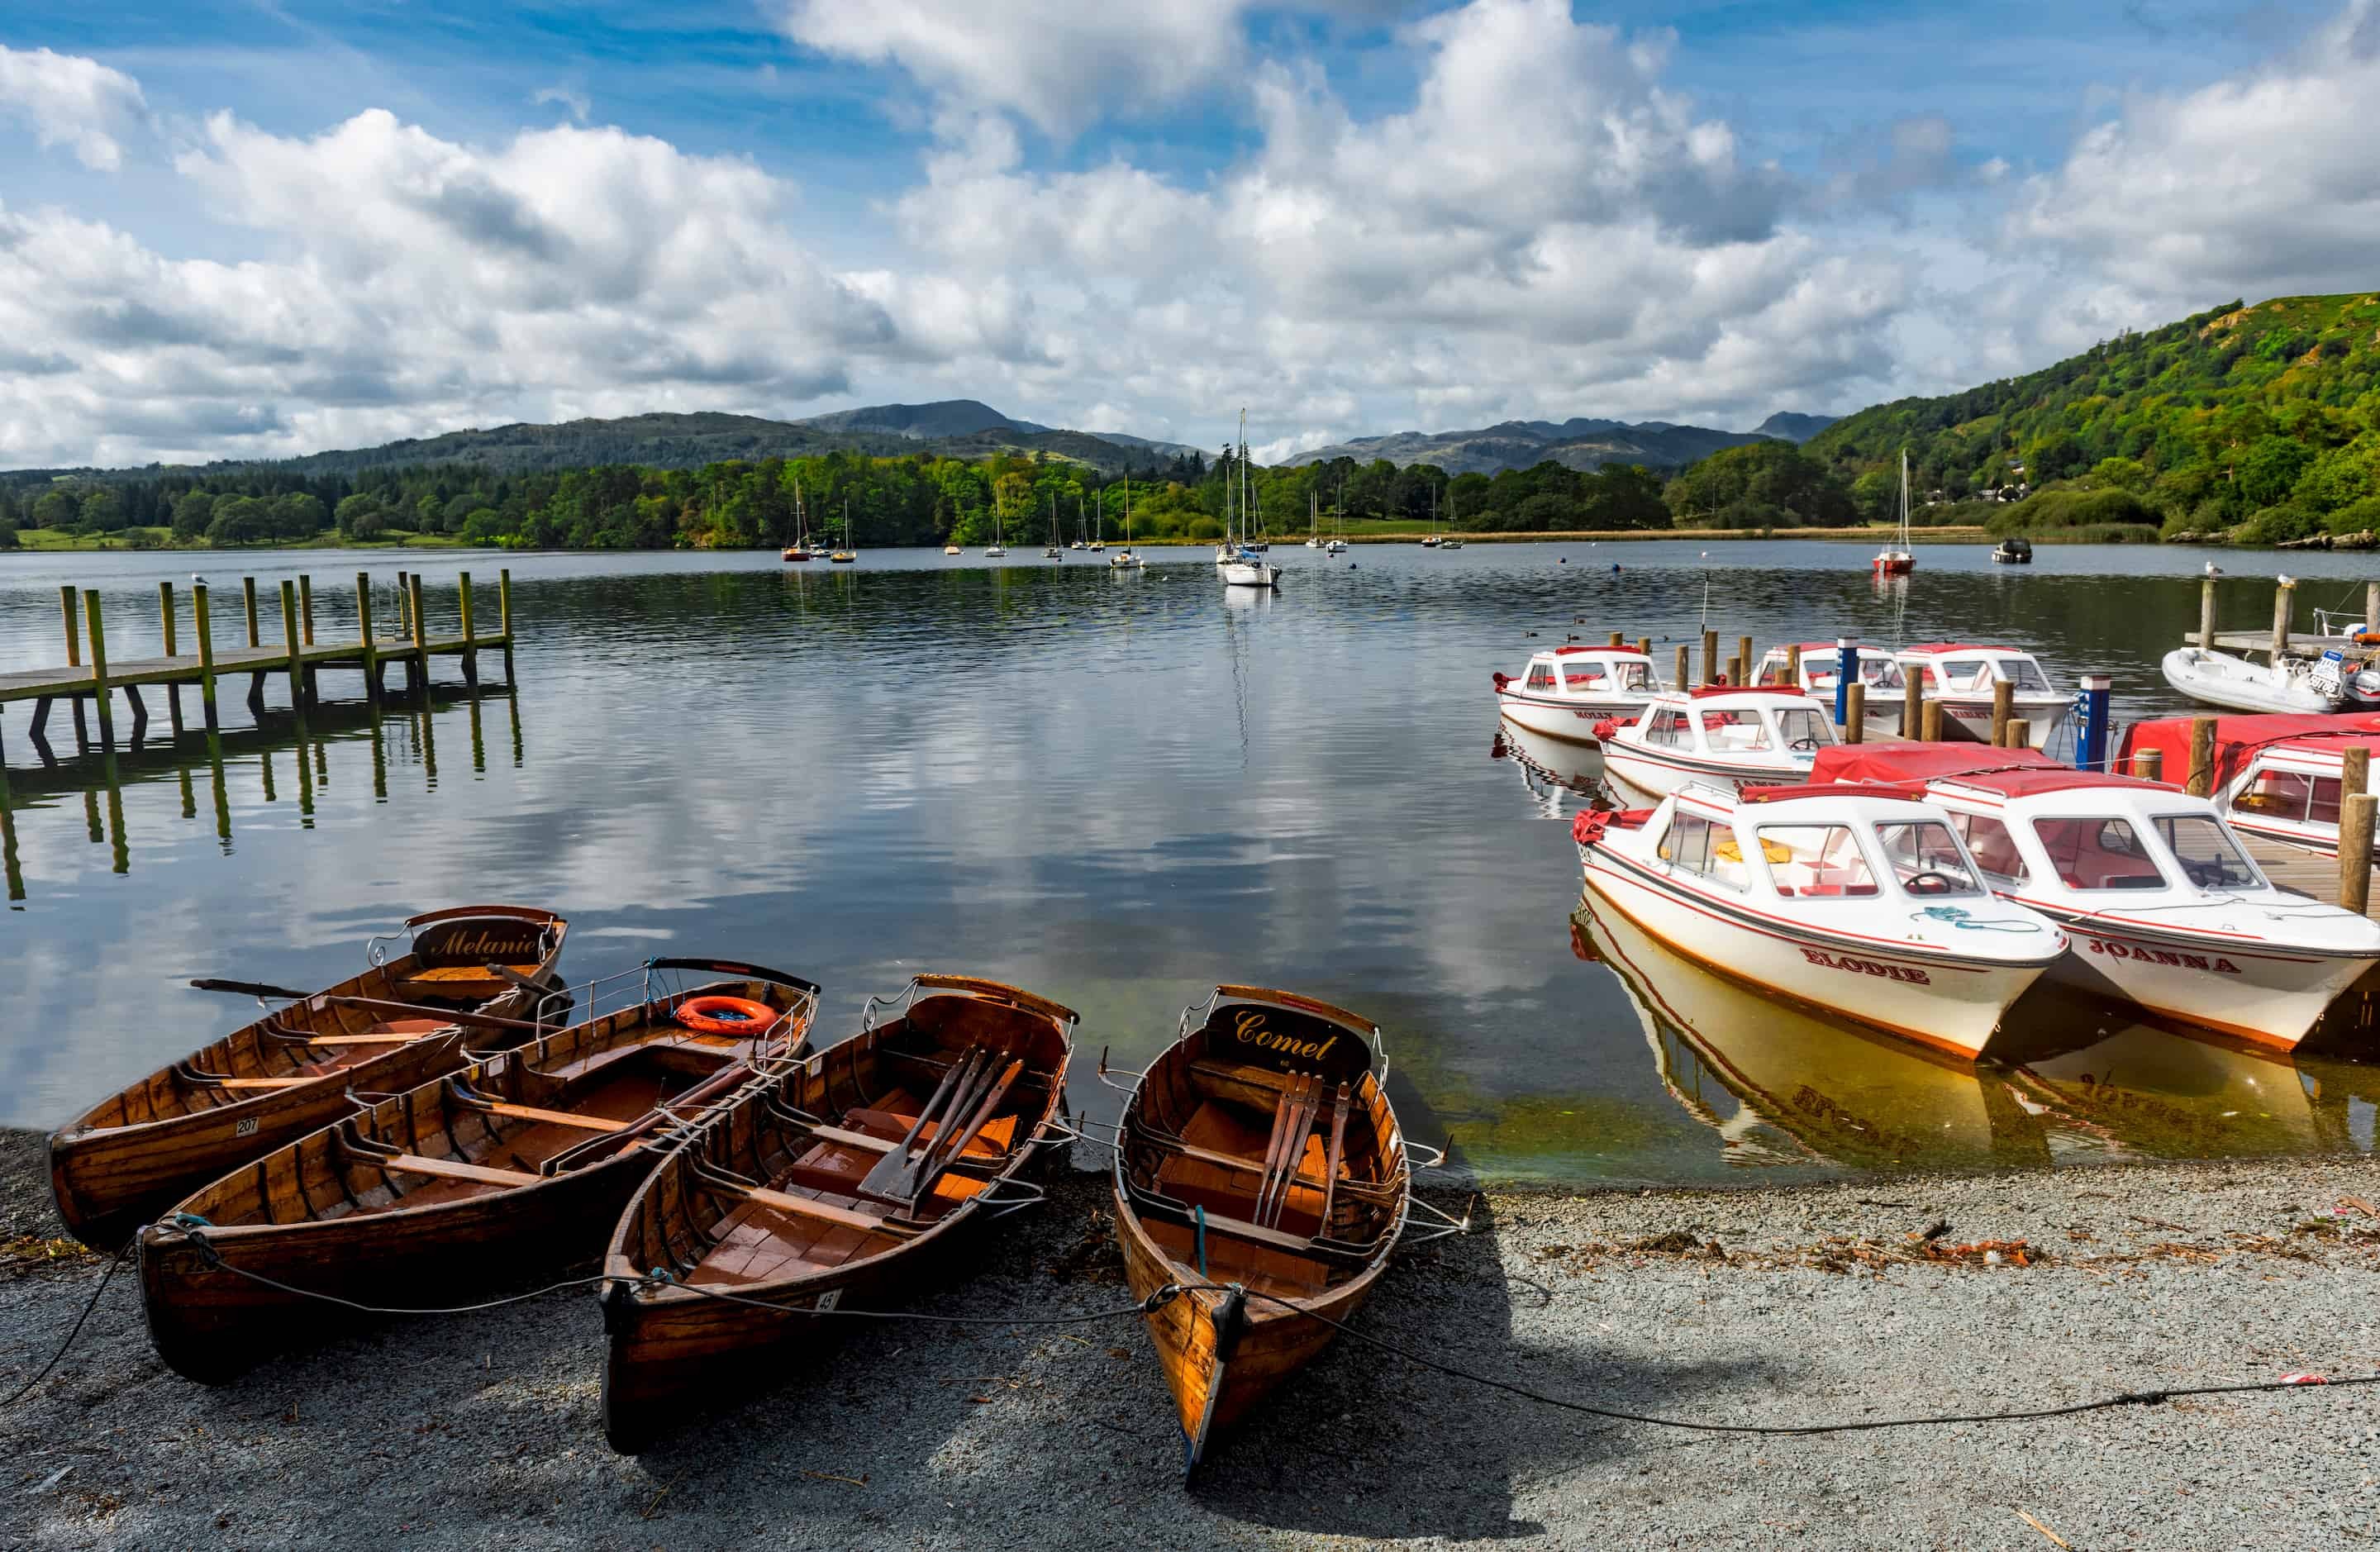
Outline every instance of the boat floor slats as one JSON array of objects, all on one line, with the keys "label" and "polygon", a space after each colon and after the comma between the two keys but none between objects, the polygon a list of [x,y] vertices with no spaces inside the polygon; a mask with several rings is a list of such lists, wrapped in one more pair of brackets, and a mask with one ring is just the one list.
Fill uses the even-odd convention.
[{"label": "boat floor slats", "polygon": [[[1215,1219],[1209,1219],[1205,1260],[1207,1281],[1242,1283],[1252,1290],[1285,1298],[1312,1298],[1326,1292],[1330,1285],[1322,1268],[1302,1260],[1289,1250],[1220,1231]],[[1195,1271],[1199,1265],[1195,1229],[1165,1219],[1143,1219],[1144,1228],[1173,1261]]]}]

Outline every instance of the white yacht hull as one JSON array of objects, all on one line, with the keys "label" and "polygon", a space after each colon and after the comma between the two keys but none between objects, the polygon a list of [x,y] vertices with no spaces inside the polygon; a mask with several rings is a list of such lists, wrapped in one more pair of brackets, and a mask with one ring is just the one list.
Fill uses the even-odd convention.
[{"label": "white yacht hull", "polygon": [[1537,698],[1509,689],[1499,692],[1499,708],[1504,718],[1528,732],[1550,739],[1588,747],[1600,746],[1592,730],[1604,720],[1616,717],[1626,722],[1638,718],[1648,702],[1643,698]]},{"label": "white yacht hull", "polygon": [[2280,673],[2226,655],[2186,647],[2168,653],[2162,661],[2163,674],[2177,692],[2200,702],[2245,712],[2327,713],[2338,709],[2338,697],[2324,696],[2297,676]]},{"label": "white yacht hull", "polygon": [[1220,571],[1226,586],[1265,588],[1278,588],[1279,569],[1266,563],[1232,561],[1224,564]]},{"label": "white yacht hull", "polygon": [[2269,1047],[2291,1050],[2309,1036],[2330,1005],[2376,963],[2374,956],[2330,952],[2248,939],[2239,943],[2213,942],[2204,936],[2125,928],[2024,899],[2021,902],[2058,921],[2070,936],[2073,950],[2052,972],[2057,978],[2087,990],[2134,1003],[2155,1016],[2214,1030]]},{"label": "white yacht hull", "polygon": [[[1988,695],[1980,698],[1944,696],[1931,698],[1943,706],[1942,732],[1944,742],[1969,741],[1990,745],[1994,705]],[[2046,750],[2053,735],[2072,712],[2072,702],[2067,697],[2053,695],[2013,697],[2010,716],[2027,722],[2028,748]],[[1893,731],[1899,731],[1897,715]]]},{"label": "white yacht hull", "polygon": [[1603,744],[1607,773],[1640,794],[1657,800],[1691,783],[1722,784],[1739,792],[1754,787],[1796,783],[1807,779],[1808,762],[1755,765],[1741,762],[1721,762],[1665,749],[1659,750],[1616,737]]}]

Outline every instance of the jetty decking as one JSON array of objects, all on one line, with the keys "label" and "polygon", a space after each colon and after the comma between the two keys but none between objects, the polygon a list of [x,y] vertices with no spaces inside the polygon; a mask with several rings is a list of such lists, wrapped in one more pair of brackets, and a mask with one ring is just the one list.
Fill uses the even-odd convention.
[{"label": "jetty decking", "polygon": [[293,708],[302,709],[317,699],[317,675],[325,669],[360,672],[367,698],[377,702],[386,694],[386,672],[392,661],[403,667],[408,694],[425,693],[433,658],[457,658],[467,687],[479,688],[478,655],[485,649],[502,653],[506,688],[513,686],[513,621],[509,570],[499,572],[499,624],[492,634],[479,630],[470,575],[458,575],[459,630],[454,634],[431,634],[418,573],[400,574],[398,626],[394,633],[375,629],[369,575],[357,574],[358,639],[327,643],[315,637],[311,578],[303,576],[279,583],[280,641],[263,642],[255,579],[243,578],[248,643],[217,649],[207,584],[196,583],[189,588],[195,651],[182,652],[175,584],[159,583],[164,656],[110,661],[100,596],[68,586],[60,588],[66,665],[0,673],[0,703],[33,701],[30,734],[40,743],[52,705],[63,697],[73,706],[79,743],[87,741],[82,702],[95,707],[102,746],[113,746],[113,695],[122,691],[140,728],[149,717],[141,688],[165,686],[173,721],[180,727],[179,686],[195,685],[200,691],[206,727],[217,728],[218,679],[247,673],[250,707],[261,707],[265,683],[273,674],[285,674]]}]

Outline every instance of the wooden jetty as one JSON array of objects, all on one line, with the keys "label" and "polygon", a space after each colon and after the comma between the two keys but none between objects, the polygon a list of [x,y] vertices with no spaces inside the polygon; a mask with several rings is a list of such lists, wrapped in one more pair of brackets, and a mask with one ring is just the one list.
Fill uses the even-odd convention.
[{"label": "wooden jetty", "polygon": [[[2265,653],[2276,663],[2285,657],[2320,657],[2327,651],[2338,650],[2351,654],[2361,649],[2352,634],[2298,635],[2294,629],[2294,598],[2297,581],[2284,577],[2277,580],[2270,630],[2224,631],[2217,628],[2217,594],[2222,574],[2212,570],[2201,579],[2200,628],[2184,634],[2185,644],[2240,653]],[[2380,630],[2380,581],[2367,581],[2362,624],[2365,630]]]},{"label": "wooden jetty", "polygon": [[73,706],[79,744],[88,743],[82,707],[87,700],[96,709],[102,747],[114,747],[113,696],[120,690],[132,709],[136,731],[148,720],[143,687],[166,687],[174,726],[181,727],[180,686],[199,687],[206,728],[218,728],[217,680],[238,673],[249,675],[249,706],[261,710],[265,685],[273,675],[286,674],[292,709],[300,710],[316,700],[318,673],[326,669],[359,671],[367,698],[377,703],[385,694],[388,665],[401,664],[408,695],[426,695],[433,658],[456,658],[467,687],[478,691],[480,652],[501,652],[506,689],[512,688],[514,633],[509,570],[499,572],[497,631],[480,630],[469,573],[458,576],[459,632],[433,635],[424,605],[422,579],[418,573],[400,574],[398,619],[393,632],[374,628],[370,578],[356,574],[358,638],[336,643],[316,640],[311,578],[302,576],[280,582],[280,641],[263,642],[255,578],[243,578],[247,644],[219,648],[214,644],[208,586],[200,581],[189,588],[195,651],[182,651],[175,584],[158,584],[164,656],[110,661],[99,594],[67,586],[60,588],[66,665],[0,673],[0,703],[32,701],[31,736],[39,743],[53,703],[64,698]]}]

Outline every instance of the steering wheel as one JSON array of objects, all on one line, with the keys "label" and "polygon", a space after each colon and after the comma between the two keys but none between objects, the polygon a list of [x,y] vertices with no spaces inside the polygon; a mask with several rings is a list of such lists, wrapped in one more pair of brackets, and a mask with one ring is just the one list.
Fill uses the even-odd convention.
[{"label": "steering wheel", "polygon": [[1957,882],[1947,875],[1937,870],[1927,869],[1912,875],[1903,882],[1903,889],[1911,894],[1926,895],[1954,892],[1958,887]]},{"label": "steering wheel", "polygon": [[1815,735],[1806,735],[1791,742],[1789,746],[1789,749],[1795,752],[1815,751],[1820,746]]},{"label": "steering wheel", "polygon": [[2206,861],[2194,862],[2183,859],[2181,865],[2186,876],[2192,884],[2204,888],[2215,888],[2224,883],[2225,868],[2219,862]]}]

